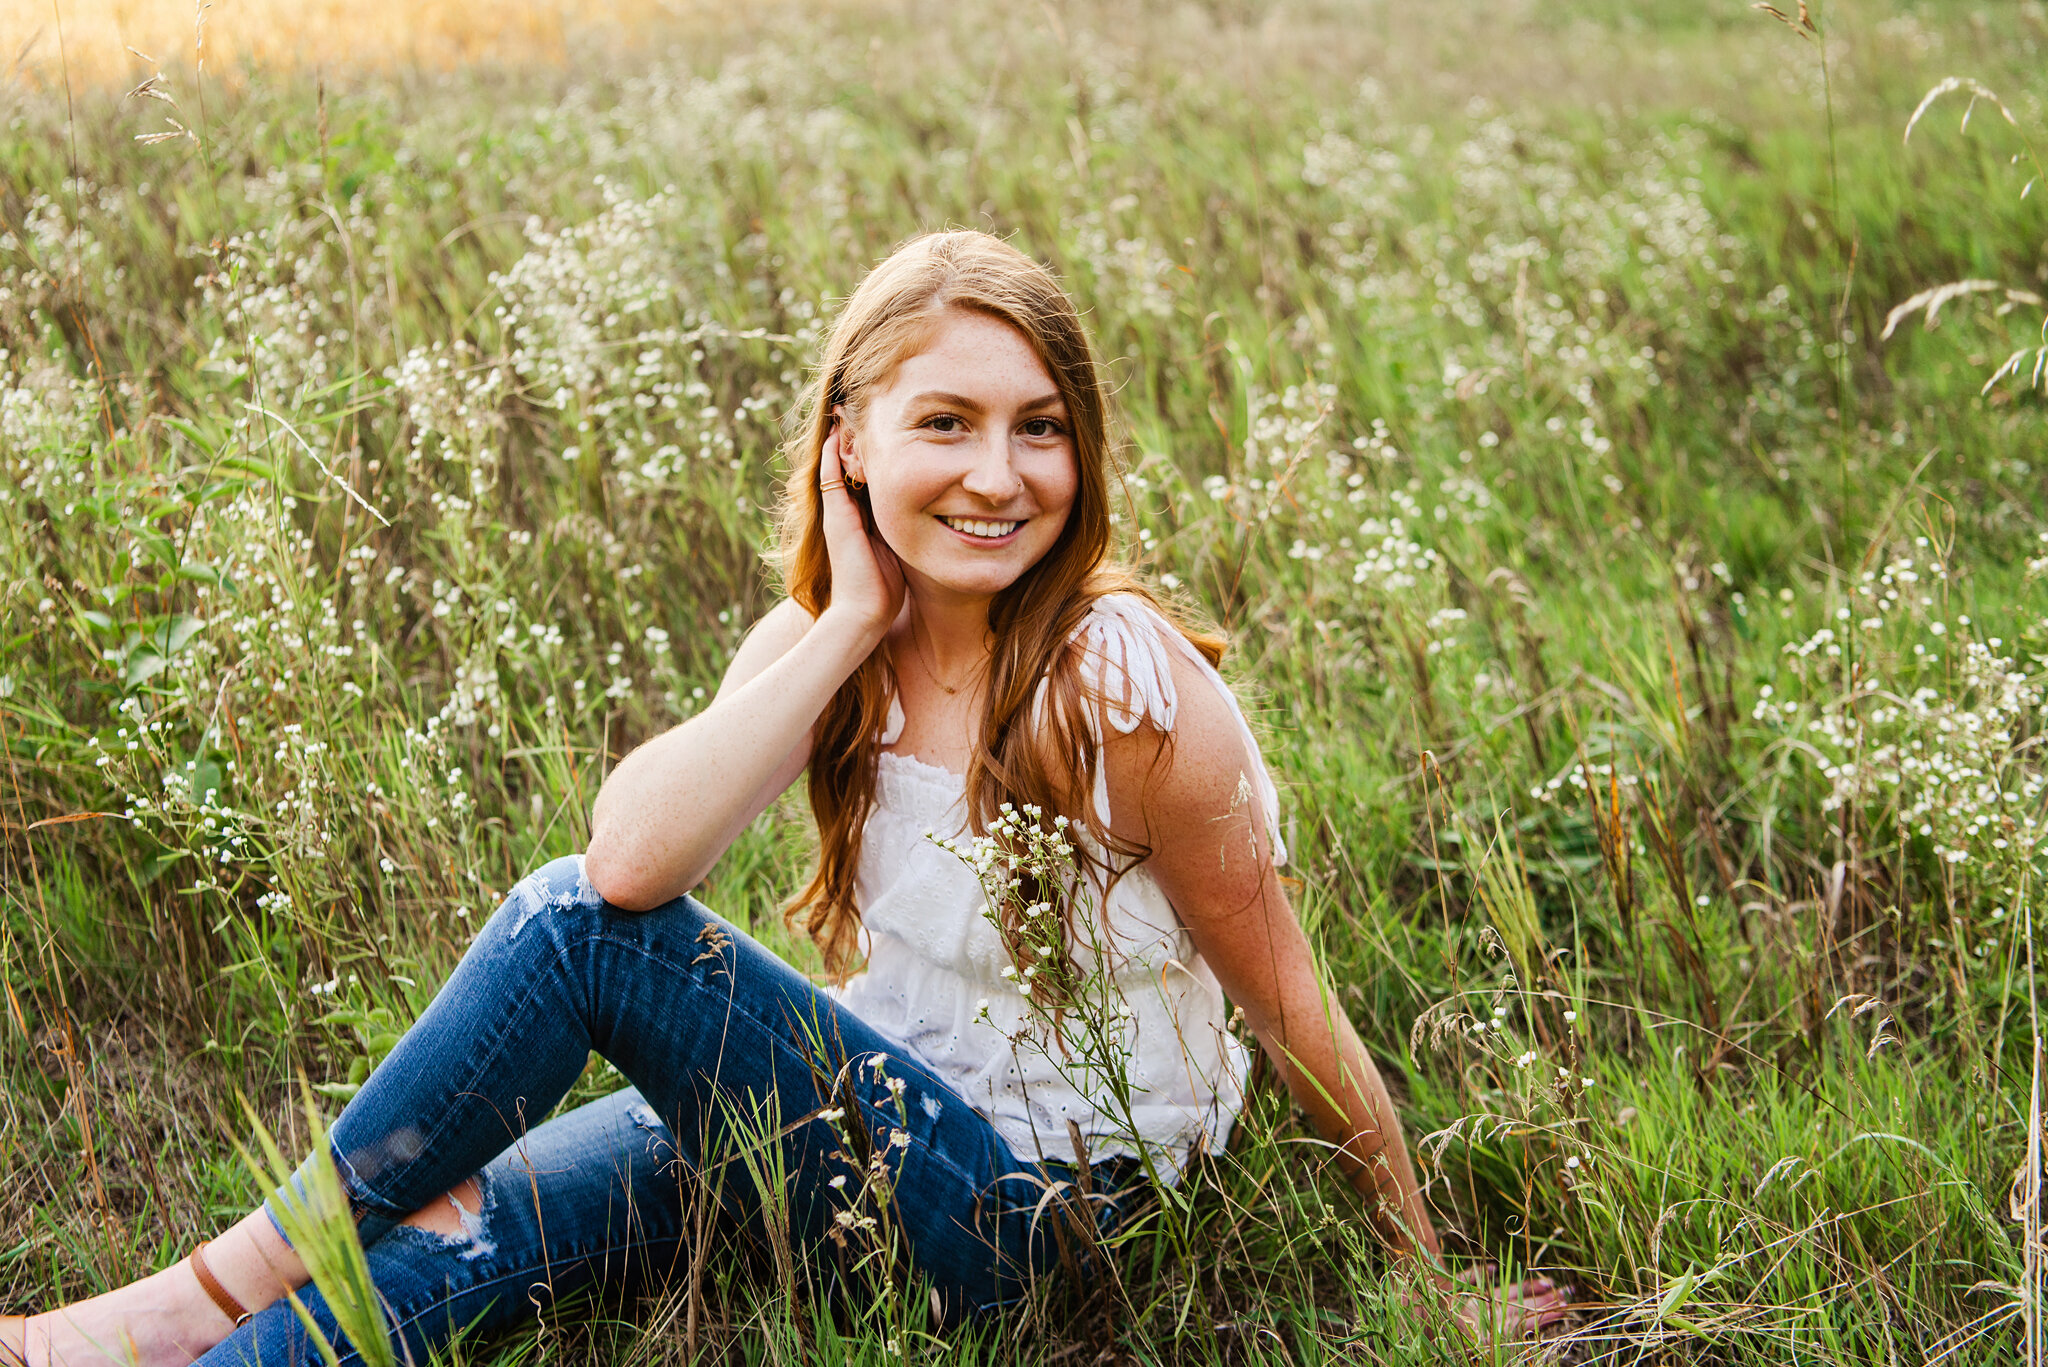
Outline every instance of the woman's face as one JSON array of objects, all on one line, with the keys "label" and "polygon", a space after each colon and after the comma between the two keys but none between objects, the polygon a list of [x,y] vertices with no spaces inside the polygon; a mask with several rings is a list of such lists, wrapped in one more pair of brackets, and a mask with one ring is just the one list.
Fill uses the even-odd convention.
[{"label": "woman's face", "polygon": [[922,603],[933,606],[946,599],[986,600],[1013,583],[1054,546],[1066,522],[1079,484],[1071,420],[1058,387],[1025,337],[1006,323],[972,310],[952,309],[940,316],[924,349],[901,362],[887,383],[870,390],[846,469],[867,482],[870,505],[879,532],[903,565],[907,582]]}]

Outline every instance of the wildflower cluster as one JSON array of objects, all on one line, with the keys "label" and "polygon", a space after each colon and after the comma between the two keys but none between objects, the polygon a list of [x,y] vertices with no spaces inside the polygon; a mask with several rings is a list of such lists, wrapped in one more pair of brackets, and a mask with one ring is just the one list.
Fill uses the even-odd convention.
[{"label": "wildflower cluster", "polygon": [[934,844],[961,859],[973,871],[985,894],[984,913],[1000,934],[1012,961],[1001,973],[1033,1007],[1048,1015],[1075,1003],[1085,972],[1070,941],[1069,926],[1079,923],[1083,933],[1091,922],[1082,889],[1086,886],[1067,817],[1055,814],[1048,822],[1037,804],[1014,805],[1005,801],[986,833],[961,837],[931,835]]},{"label": "wildflower cluster", "polygon": [[818,1112],[818,1118],[841,1131],[844,1141],[831,1158],[847,1170],[834,1175],[826,1184],[845,1201],[836,1211],[826,1234],[838,1247],[847,1248],[858,1238],[873,1252],[886,1249],[891,1231],[885,1227],[893,1206],[895,1171],[912,1142],[905,1099],[907,1080],[889,1074],[886,1057],[878,1054],[850,1059],[840,1071],[841,1086],[834,1090],[843,1095],[848,1087],[861,1085],[861,1074],[866,1074],[865,1084],[880,1095],[879,1108],[895,1112],[895,1123],[870,1134],[858,1108],[843,1104],[830,1105]]},{"label": "wildflower cluster", "polygon": [[1027,1005],[1021,1018],[982,1002],[977,1019],[993,1028],[1015,1019],[1010,1046],[1045,1058],[1095,1104],[1099,1117],[1156,1174],[1157,1152],[1142,1139],[1135,1117],[1140,1089],[1129,1074],[1138,1020],[1117,974],[1126,965],[1094,900],[1094,883],[1077,843],[1078,834],[1064,816],[1047,817],[1037,805],[1003,803],[987,833],[960,838],[932,836],[936,844],[960,858],[973,871],[985,894],[984,914],[999,935],[1012,960],[1001,971]]},{"label": "wildflower cluster", "polygon": [[2000,943],[1991,925],[2048,871],[2041,844],[2048,831],[2048,780],[2033,740],[2048,717],[2048,671],[2001,635],[1985,635],[1967,612],[1944,613],[1947,572],[1943,563],[1899,554],[1859,576],[1829,625],[1784,646],[1784,668],[1775,682],[1760,685],[1750,718],[1809,756],[1825,786],[1818,805],[1846,828],[1894,832],[1903,849],[1923,852],[1935,862],[1952,904],[1972,910],[1978,955]]}]

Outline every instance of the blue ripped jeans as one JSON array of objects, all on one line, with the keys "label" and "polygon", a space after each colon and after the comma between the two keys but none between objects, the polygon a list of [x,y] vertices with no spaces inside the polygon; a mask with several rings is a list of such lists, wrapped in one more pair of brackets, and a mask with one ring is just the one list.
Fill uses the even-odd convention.
[{"label": "blue ripped jeans", "polygon": [[[485,925],[440,993],[341,1113],[330,1139],[401,1359],[418,1363],[464,1328],[492,1330],[530,1319],[579,1290],[648,1290],[687,1277],[699,1238],[730,1256],[790,1250],[790,1274],[820,1290],[884,1246],[897,1267],[920,1274],[947,1320],[1010,1302],[1118,1216],[1140,1179],[1129,1159],[1094,1164],[1080,1196],[1074,1167],[1015,1155],[985,1118],[920,1064],[751,939],[686,896],[645,914],[607,905],[569,856],[523,879]],[[320,1361],[290,1305],[280,1299],[199,1360],[206,1367],[283,1367]],[[635,1085],[540,1124],[584,1070],[595,1049]],[[400,1223],[475,1175],[481,1207],[451,1236]],[[300,1296],[347,1363],[357,1360],[313,1287]]]}]

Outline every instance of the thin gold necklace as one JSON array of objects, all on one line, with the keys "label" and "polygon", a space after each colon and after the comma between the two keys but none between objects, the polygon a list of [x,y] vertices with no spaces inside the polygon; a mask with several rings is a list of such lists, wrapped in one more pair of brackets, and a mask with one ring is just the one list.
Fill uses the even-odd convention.
[{"label": "thin gold necklace", "polygon": [[916,622],[913,617],[911,628],[914,652],[921,666],[935,685],[948,695],[957,695],[961,688],[966,686],[986,663],[976,666],[963,681],[961,685],[949,685],[940,679],[933,664],[926,658],[923,647],[919,639]]}]

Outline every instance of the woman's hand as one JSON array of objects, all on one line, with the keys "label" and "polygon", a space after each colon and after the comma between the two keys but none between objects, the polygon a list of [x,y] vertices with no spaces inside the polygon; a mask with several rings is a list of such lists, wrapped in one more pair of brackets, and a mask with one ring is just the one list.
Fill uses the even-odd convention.
[{"label": "woman's hand", "polygon": [[837,414],[822,448],[819,466],[823,528],[831,574],[831,599],[825,612],[846,617],[866,630],[877,645],[903,608],[906,582],[899,560],[878,535],[868,532],[860,508],[846,486],[842,460],[843,438],[848,428]]}]

